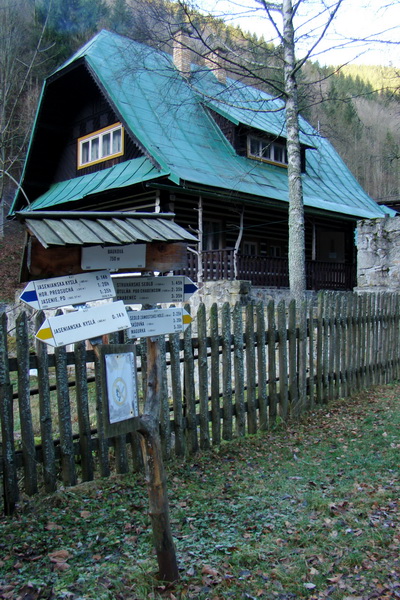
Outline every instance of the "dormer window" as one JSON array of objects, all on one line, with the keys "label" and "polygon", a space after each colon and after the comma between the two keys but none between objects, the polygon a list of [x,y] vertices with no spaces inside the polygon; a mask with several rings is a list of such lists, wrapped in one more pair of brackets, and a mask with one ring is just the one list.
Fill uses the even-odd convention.
[{"label": "dormer window", "polygon": [[247,153],[248,157],[260,160],[272,164],[283,166],[287,166],[288,161],[287,158],[287,151],[286,146],[284,143],[273,140],[267,138],[249,135],[247,139]]},{"label": "dormer window", "polygon": [[78,169],[80,169],[123,155],[124,151],[124,131],[121,123],[116,123],[112,125],[82,137],[78,139]]}]

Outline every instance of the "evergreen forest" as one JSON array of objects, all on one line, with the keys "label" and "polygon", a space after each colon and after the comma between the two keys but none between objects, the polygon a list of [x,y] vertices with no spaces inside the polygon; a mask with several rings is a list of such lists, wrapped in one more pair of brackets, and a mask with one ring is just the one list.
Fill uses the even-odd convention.
[{"label": "evergreen forest", "polygon": [[[43,81],[58,66],[100,29],[105,28],[167,51],[171,51],[171,40],[180,23],[188,21],[178,4],[164,0],[0,0],[0,200],[6,214],[20,177]],[[400,201],[400,72],[393,68],[362,65],[351,65],[326,67],[309,60],[299,73],[299,86],[302,114],[321,134],[329,139],[366,191],[378,202],[391,204]],[[201,32],[208,39],[223,39],[226,48],[233,48],[234,62],[227,56],[228,71],[232,77],[241,77],[279,97],[282,72],[279,66],[279,50],[261,39],[217,20],[198,15],[191,18],[196,22],[193,31]],[[198,40],[193,40],[193,60],[200,59]],[[250,73],[248,64],[257,65]],[[3,232],[0,212],[0,238]]]}]

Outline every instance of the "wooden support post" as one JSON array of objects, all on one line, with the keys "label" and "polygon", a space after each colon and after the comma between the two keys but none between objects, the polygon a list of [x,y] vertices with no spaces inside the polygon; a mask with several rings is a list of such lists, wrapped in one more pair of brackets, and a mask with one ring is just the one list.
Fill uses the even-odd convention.
[{"label": "wooden support post", "polygon": [[179,577],[176,555],[170,526],[166,479],[163,463],[159,431],[161,370],[159,341],[147,338],[147,353],[148,369],[147,392],[144,413],[139,419],[138,431],[143,455],[149,502],[149,514],[151,519],[153,532],[153,540],[158,562],[160,579],[169,582],[176,581]]}]

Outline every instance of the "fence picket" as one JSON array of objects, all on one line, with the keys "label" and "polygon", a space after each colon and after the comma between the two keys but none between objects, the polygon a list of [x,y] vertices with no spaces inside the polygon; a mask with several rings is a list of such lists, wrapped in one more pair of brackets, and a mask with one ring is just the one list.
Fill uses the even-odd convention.
[{"label": "fence picket", "polygon": [[[232,341],[231,330],[231,312],[229,303],[225,302],[222,307],[221,316],[222,348],[222,384],[223,406],[223,416],[222,437],[225,441],[232,439],[233,418],[232,395],[232,356],[231,345]],[[236,419],[239,417],[236,412]]]},{"label": "fence picket", "polygon": [[297,309],[295,300],[292,299],[289,304],[288,313],[288,367],[289,371],[288,378],[288,395],[290,406],[290,410],[291,414],[294,418],[298,419],[300,415],[298,388],[297,377],[298,370],[297,369],[297,337],[296,332],[297,318],[296,311]]},{"label": "fence picket", "polygon": [[[57,486],[55,452],[52,427],[51,404],[49,378],[49,366],[47,346],[37,339],[36,347],[38,379],[39,401],[40,427],[44,474],[43,477],[46,492],[50,493],[56,490]],[[36,316],[35,325],[37,331],[45,319],[45,314],[41,310]],[[87,451],[86,448],[82,454],[82,461],[86,461]]]},{"label": "fence picket", "polygon": [[96,412],[97,430],[98,452],[98,457],[100,473],[101,477],[107,477],[110,475],[109,454],[109,448],[108,441],[104,434],[105,426],[105,416],[103,413],[103,398],[102,377],[102,373],[100,361],[100,358],[96,352],[94,361],[95,369],[96,395]]},{"label": "fence picket", "polygon": [[242,308],[240,304],[236,303],[232,313],[233,325],[234,357],[235,391],[235,403],[236,425],[236,432],[239,437],[245,435],[245,412],[244,389],[244,357],[243,334],[243,327]]},{"label": "fence picket", "polygon": [[68,375],[67,359],[65,347],[55,348],[55,357],[57,388],[57,398],[61,459],[61,470],[63,483],[67,486],[72,486],[76,484],[77,480],[75,466],[70,404],[69,398]]},{"label": "fence picket", "polygon": [[160,393],[160,402],[161,406],[160,419],[160,434],[162,450],[164,459],[170,458],[171,454],[171,447],[172,443],[171,436],[171,425],[170,408],[168,391],[167,368],[167,357],[165,336],[159,336],[158,341],[159,345],[161,370]]},{"label": "fence picket", "polygon": [[[189,454],[195,454],[198,450],[197,422],[196,409],[195,387],[194,378],[194,360],[192,340],[192,326],[190,323],[184,332],[184,393],[185,395],[184,400],[186,412],[186,432],[187,444],[186,444]],[[187,304],[185,308],[187,312],[190,312],[190,308]]]},{"label": "fence picket", "polygon": [[170,357],[171,365],[171,388],[173,408],[174,420],[175,448],[175,455],[179,457],[183,457],[185,452],[184,435],[183,411],[180,358],[180,338],[179,334],[171,334],[169,337]]},{"label": "fence picket", "polygon": [[269,300],[267,307],[268,329],[267,333],[268,349],[268,384],[269,406],[269,424],[272,425],[276,423],[277,413],[277,404],[278,400],[277,396],[276,373],[276,339],[275,304],[273,300]]},{"label": "fence picket", "polygon": [[22,448],[22,452],[24,464],[24,484],[25,492],[29,495],[33,495],[38,491],[37,482],[37,469],[35,443],[32,420],[32,415],[30,402],[29,350],[28,329],[27,316],[26,312],[21,312],[16,321],[17,354],[18,366],[18,398]]},{"label": "fence picket", "polygon": [[246,323],[245,327],[246,347],[246,368],[247,390],[247,416],[248,434],[255,434],[257,430],[256,393],[256,379],[255,356],[254,316],[254,304],[252,303],[246,307]]},{"label": "fence picket", "polygon": [[278,367],[279,377],[279,411],[280,417],[284,420],[286,420],[288,415],[288,381],[287,348],[287,335],[286,312],[285,302],[282,299],[278,304],[277,308],[278,324],[278,330],[279,342],[278,355],[279,363]]},{"label": "fence picket", "polygon": [[208,392],[207,335],[206,312],[205,306],[202,302],[198,308],[197,315],[198,339],[198,369],[199,381],[198,385],[199,403],[200,425],[200,449],[205,450],[210,449],[209,422]]},{"label": "fence picket", "polygon": [[210,326],[209,324],[210,334],[211,356],[210,363],[211,397],[212,441],[213,445],[219,445],[221,441],[221,423],[219,383],[220,372],[219,347],[220,346],[218,320],[218,308],[216,303],[213,303],[210,309]]},{"label": "fence picket", "polygon": [[256,320],[257,342],[257,366],[258,388],[259,425],[262,432],[268,429],[268,407],[267,384],[266,355],[266,333],[264,307],[263,302],[258,302],[256,306]]}]

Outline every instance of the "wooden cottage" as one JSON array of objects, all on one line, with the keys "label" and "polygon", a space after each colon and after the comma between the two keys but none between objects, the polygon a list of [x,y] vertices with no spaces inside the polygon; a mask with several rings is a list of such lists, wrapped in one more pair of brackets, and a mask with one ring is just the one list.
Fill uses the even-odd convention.
[{"label": "wooden cottage", "polygon": [[[174,213],[176,223],[196,235],[198,240],[188,253],[187,264],[179,273],[206,281],[224,279],[250,280],[254,286],[288,287],[288,195],[286,137],[282,102],[257,89],[200,65],[178,64],[171,55],[103,30],[45,81],[22,178],[10,215],[27,211],[76,211],[122,212],[127,211]],[[354,228],[358,219],[382,217],[391,210],[375,203],[363,190],[328,141],[320,136],[305,120],[301,119],[301,135],[306,233],[306,268],[308,289],[351,289],[355,283],[355,262]]]}]

